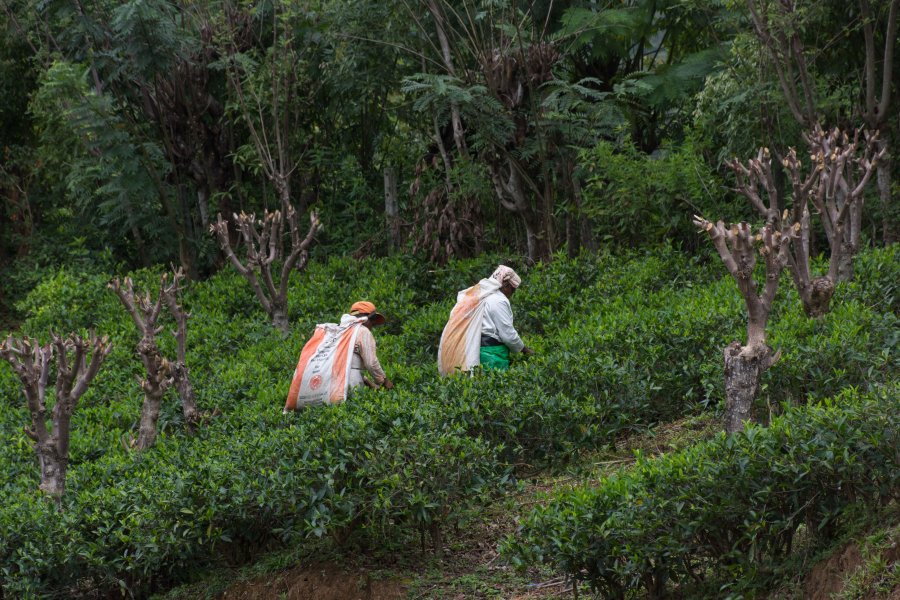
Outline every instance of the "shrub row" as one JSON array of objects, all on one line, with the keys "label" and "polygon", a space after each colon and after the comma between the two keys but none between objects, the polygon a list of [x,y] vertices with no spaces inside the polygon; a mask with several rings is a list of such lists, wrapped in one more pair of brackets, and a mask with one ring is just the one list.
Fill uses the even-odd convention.
[{"label": "shrub row", "polygon": [[711,573],[730,583],[792,552],[792,543],[801,530],[815,542],[833,536],[848,505],[859,502],[875,505],[900,497],[900,385],[895,384],[869,395],[848,391],[819,405],[790,409],[767,428],[755,426],[728,438],[724,435],[674,454],[652,459],[639,456],[634,467],[605,478],[596,485],[564,492],[533,512],[522,525],[519,535],[506,543],[502,551],[518,564],[546,563],[590,585],[605,598],[624,598],[627,592],[639,590],[659,598],[671,584],[696,585]]},{"label": "shrub row", "polygon": [[220,422],[193,438],[173,437],[131,460],[112,455],[74,469],[60,512],[29,489],[6,498],[0,518],[2,588],[13,597],[122,588],[139,596],[183,578],[191,569],[215,559],[243,560],[275,539],[296,544],[311,536],[334,535],[340,539],[360,527],[381,531],[432,530],[504,483],[506,469],[496,458],[496,448],[448,423],[439,422],[431,405],[412,406],[382,394],[362,402],[280,418],[261,417],[257,427],[233,427]]}]

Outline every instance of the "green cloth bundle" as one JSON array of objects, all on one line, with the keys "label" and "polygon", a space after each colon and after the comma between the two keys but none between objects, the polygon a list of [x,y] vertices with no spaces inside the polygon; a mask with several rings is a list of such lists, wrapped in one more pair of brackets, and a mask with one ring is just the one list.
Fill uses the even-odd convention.
[{"label": "green cloth bundle", "polygon": [[507,370],[510,365],[510,352],[508,347],[504,345],[499,345],[495,346],[484,346],[480,348],[480,362],[482,367],[486,370],[490,369]]}]

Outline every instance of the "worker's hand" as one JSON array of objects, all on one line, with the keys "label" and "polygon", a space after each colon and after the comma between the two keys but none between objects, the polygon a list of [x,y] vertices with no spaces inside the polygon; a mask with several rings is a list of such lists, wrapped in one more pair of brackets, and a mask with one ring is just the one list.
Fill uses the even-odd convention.
[{"label": "worker's hand", "polygon": [[522,350],[522,354],[525,356],[529,356],[534,355],[535,351],[531,348],[526,346]]},{"label": "worker's hand", "polygon": [[384,389],[391,390],[394,388],[394,385],[389,379],[385,378],[384,383],[383,381],[382,386]]}]

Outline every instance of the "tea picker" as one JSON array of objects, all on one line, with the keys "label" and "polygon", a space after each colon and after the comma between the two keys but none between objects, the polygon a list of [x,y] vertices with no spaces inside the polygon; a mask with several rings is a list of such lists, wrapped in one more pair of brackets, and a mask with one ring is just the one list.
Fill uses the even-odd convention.
[{"label": "tea picker", "polygon": [[510,367],[510,353],[533,354],[533,350],[525,345],[513,324],[513,317],[510,300],[521,283],[521,279],[511,267],[500,265],[489,278],[482,279],[479,283],[458,293],[457,300],[442,334],[438,355],[438,369],[442,376],[462,371],[469,371],[479,365],[486,369],[506,370]]},{"label": "tea picker", "polygon": [[352,305],[349,313],[342,316],[339,324],[327,323],[317,325],[312,337],[304,346],[301,352],[284,409],[284,413],[315,404],[337,404],[345,401],[350,388],[363,385],[370,387],[392,389],[394,385],[386,376],[377,356],[375,340],[371,330],[374,326],[384,324],[385,318],[370,301],[359,301]]}]

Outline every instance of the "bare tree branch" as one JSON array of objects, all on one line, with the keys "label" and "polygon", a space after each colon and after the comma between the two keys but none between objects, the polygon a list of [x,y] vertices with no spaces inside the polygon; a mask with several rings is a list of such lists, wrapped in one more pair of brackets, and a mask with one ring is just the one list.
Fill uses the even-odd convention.
[{"label": "bare tree branch", "polygon": [[[288,222],[291,240],[300,240],[298,244],[292,244],[289,255],[284,256],[284,246],[281,242],[283,227],[283,215],[281,211],[265,212],[261,221],[252,214],[233,215],[247,252],[246,264],[241,262],[231,247],[227,222],[219,214],[216,223],[210,229],[215,233],[224,252],[239,273],[247,280],[264,310],[269,316],[274,326],[287,333],[288,328],[287,315],[287,295],[290,272],[294,269],[304,269],[308,259],[308,251],[321,225],[316,212],[310,213],[310,228],[301,240],[293,207],[288,203]],[[272,271],[277,261],[283,261],[277,282]]]}]

